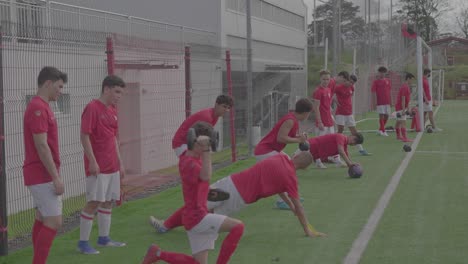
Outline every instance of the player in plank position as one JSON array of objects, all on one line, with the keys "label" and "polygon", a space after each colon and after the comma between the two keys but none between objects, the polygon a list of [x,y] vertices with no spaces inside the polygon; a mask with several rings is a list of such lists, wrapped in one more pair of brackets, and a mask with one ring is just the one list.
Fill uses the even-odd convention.
[{"label": "player in plank position", "polygon": [[236,249],[244,230],[244,224],[239,220],[222,215],[210,213],[207,207],[207,198],[212,171],[211,155],[210,150],[211,145],[209,136],[213,135],[213,129],[211,125],[205,122],[197,122],[193,127],[197,138],[196,142],[179,156],[179,171],[182,181],[182,188],[184,200],[184,205],[180,212],[181,214],[181,223],[186,229],[192,251],[192,256],[179,253],[164,251],[160,249],[156,244],[149,247],[142,263],[147,264],[153,263],[162,260],[169,263],[198,264],[206,264],[208,261],[208,251],[214,249],[214,243],[218,236],[218,233],[225,232],[229,232],[222,244],[220,253],[217,260],[217,264],[226,264]]},{"label": "player in plank position", "polygon": [[[208,202],[208,210],[218,214],[231,216],[250,204],[254,203],[260,199],[268,197],[277,194],[287,203],[297,217],[304,230],[305,234],[311,237],[325,235],[308,228],[309,224],[300,200],[298,193],[298,184],[296,170],[307,168],[312,162],[312,157],[309,151],[303,151],[298,153],[291,159],[285,154],[274,155],[257,163],[253,166],[245,170],[223,178],[211,185],[210,188],[220,188],[229,192],[231,197],[227,200],[218,202]],[[152,216],[150,218],[150,224],[160,233],[164,233],[172,229],[182,225],[181,218],[183,208],[181,208],[164,221],[157,219]]]}]

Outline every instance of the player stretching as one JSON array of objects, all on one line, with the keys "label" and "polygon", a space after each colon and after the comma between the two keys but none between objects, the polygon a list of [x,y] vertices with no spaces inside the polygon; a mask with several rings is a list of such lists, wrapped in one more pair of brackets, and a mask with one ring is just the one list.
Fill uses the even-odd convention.
[{"label": "player stretching", "polygon": [[99,234],[97,246],[122,247],[126,245],[125,243],[114,241],[109,237],[111,223],[112,201],[120,199],[120,181],[124,176],[124,168],[120,156],[117,138],[118,128],[117,112],[116,105],[123,94],[125,83],[121,78],[112,75],[106,77],[102,83],[100,97],[91,101],[84,109],[81,118],[81,142],[84,149],[84,161],[86,177],[86,196],[87,202],[81,213],[80,222],[80,238],[77,249],[84,254],[99,254],[99,252],[88,244],[89,239],[95,213],[97,212]]},{"label": "player stretching", "polygon": [[28,104],[24,115],[23,132],[24,140],[25,158],[23,168],[24,183],[29,190],[32,196],[35,209],[35,220],[32,231],[33,253],[33,264],[45,264],[47,260],[52,244],[58,230],[62,224],[62,195],[64,192],[64,185],[62,177],[59,170],[60,164],[57,121],[49,105],[49,101],[57,101],[62,89],[67,80],[67,75],[53,67],[44,67],[40,72],[37,79],[38,89],[36,94]]},{"label": "player stretching", "polygon": [[385,126],[388,120],[389,115],[391,111],[390,106],[391,108],[391,95],[390,97],[391,87],[390,80],[384,77],[388,71],[386,67],[381,66],[378,69],[377,79],[373,81],[372,88],[371,87],[372,92],[376,94],[376,101],[377,111],[379,114],[379,134],[382,136],[388,136],[385,129]]},{"label": "player stretching", "polygon": [[211,108],[204,109],[186,118],[177,130],[173,138],[172,143],[172,147],[178,158],[184,151],[188,150],[186,142],[187,138],[187,133],[190,127],[191,127],[197,122],[201,121],[206,122],[210,124],[214,127],[218,121],[219,117],[221,117],[233,107],[233,100],[230,96],[226,95],[221,95],[216,98],[215,106]]},{"label": "player stretching", "polygon": [[[354,75],[350,75],[349,81],[343,84],[336,86],[335,91],[335,95],[337,102],[337,108],[335,113],[335,117],[338,131],[338,133],[343,133],[345,126],[350,130],[351,134],[357,135],[356,123],[353,114],[353,104],[352,100],[354,93],[354,85],[357,81],[357,77]],[[372,155],[366,151],[361,144],[357,144],[359,149],[359,153],[364,156]]]},{"label": "player stretching", "polygon": [[[231,216],[250,204],[254,203],[260,199],[272,196],[272,195],[279,194],[292,210],[297,217],[306,235],[311,237],[320,236],[324,236],[324,234],[310,230],[308,221],[301,203],[298,192],[298,183],[296,170],[307,168],[312,162],[312,155],[307,151],[298,152],[291,160],[287,155],[281,154],[272,156],[257,163],[251,167],[245,170],[223,178],[219,180],[210,186],[212,188],[220,188],[229,192],[231,197],[227,200],[218,202],[208,202],[208,210],[218,214]],[[179,209],[164,222],[153,217],[150,217],[150,224],[160,233],[164,233],[172,229],[182,225],[181,216],[182,209]]]},{"label": "player stretching", "polygon": [[239,220],[228,217],[223,215],[208,213],[206,198],[209,190],[209,184],[212,174],[212,170],[209,135],[212,135],[213,129],[210,124],[203,122],[197,122],[193,127],[197,136],[197,140],[192,149],[189,149],[181,154],[179,158],[179,170],[182,181],[182,188],[184,200],[184,206],[181,213],[182,217],[182,223],[187,231],[190,245],[192,252],[192,256],[179,253],[164,251],[160,249],[157,245],[151,245],[148,249],[142,264],[149,264],[162,260],[170,263],[191,264],[206,264],[208,261],[208,250],[214,249],[214,243],[220,232],[229,232],[222,244],[220,253],[217,260],[217,264],[223,264],[227,263],[237,247],[238,243],[242,236],[244,229],[244,224]]},{"label": "player stretching", "polygon": [[400,140],[404,142],[411,142],[413,141],[407,138],[406,123],[406,114],[409,113],[409,107],[410,99],[411,95],[410,86],[415,77],[412,73],[407,73],[405,77],[405,81],[400,88],[395,106],[396,114],[397,119],[395,127],[397,140]]}]

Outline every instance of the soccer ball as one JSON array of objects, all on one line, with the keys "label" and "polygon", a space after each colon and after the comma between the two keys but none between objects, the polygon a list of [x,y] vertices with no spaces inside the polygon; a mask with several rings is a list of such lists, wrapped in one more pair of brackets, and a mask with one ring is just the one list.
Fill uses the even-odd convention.
[{"label": "soccer ball", "polygon": [[363,171],[362,167],[358,164],[357,164],[350,167],[349,166],[348,173],[349,177],[354,178],[360,178],[362,176],[363,172]]}]

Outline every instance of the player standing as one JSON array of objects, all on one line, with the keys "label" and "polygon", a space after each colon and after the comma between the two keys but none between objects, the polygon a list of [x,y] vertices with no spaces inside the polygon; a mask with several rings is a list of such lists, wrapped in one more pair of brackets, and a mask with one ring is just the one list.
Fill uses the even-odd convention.
[{"label": "player standing", "polygon": [[56,68],[52,67],[43,67],[40,72],[37,79],[38,89],[35,95],[28,104],[24,114],[23,129],[25,156],[23,171],[24,183],[27,187],[32,195],[35,209],[35,220],[32,231],[32,238],[34,254],[32,264],[45,264],[58,229],[62,226],[62,195],[64,192],[64,185],[62,177],[60,174],[60,162],[57,121],[52,110],[50,109],[49,102],[58,100],[64,85],[67,81],[67,75]]},{"label": "player standing", "polygon": [[180,263],[189,264],[194,263],[206,264],[208,261],[208,250],[214,249],[214,243],[220,232],[229,232],[222,244],[220,253],[217,260],[217,264],[223,264],[227,263],[237,247],[238,243],[242,236],[244,229],[244,224],[239,220],[222,215],[208,213],[206,198],[209,190],[209,184],[212,173],[212,169],[210,147],[210,140],[209,136],[213,134],[213,129],[210,124],[203,122],[198,122],[193,126],[197,139],[193,147],[187,150],[180,155],[179,160],[179,170],[182,181],[182,188],[184,200],[184,206],[182,212],[182,223],[186,229],[192,251],[192,256],[173,252],[163,251],[156,245],[151,245],[148,249],[142,264],[149,264],[161,260],[171,263]]},{"label": "player standing", "polygon": [[[345,126],[350,130],[351,134],[356,135],[358,132],[356,128],[356,124],[353,113],[353,104],[352,100],[354,93],[354,85],[357,81],[357,77],[354,75],[349,75],[349,81],[343,84],[337,85],[334,92],[337,102],[337,108],[335,112],[335,119],[337,126],[338,133],[343,133]],[[357,144],[359,149],[359,153],[364,156],[372,155],[366,151],[361,144]]]},{"label": "player standing", "polygon": [[373,81],[371,90],[376,96],[376,103],[377,111],[379,114],[379,135],[384,136],[388,136],[385,129],[385,126],[388,120],[389,116],[391,112],[391,94],[390,96],[391,88],[391,84],[389,79],[385,78],[387,71],[386,67],[381,66],[378,69],[377,79]]},{"label": "player standing", "polygon": [[83,111],[81,119],[81,134],[80,138],[84,151],[84,161],[86,177],[86,196],[87,202],[81,213],[80,222],[80,237],[77,250],[84,254],[99,254],[99,252],[89,245],[89,239],[95,213],[97,212],[99,235],[97,243],[98,246],[118,247],[125,247],[126,243],[114,241],[109,237],[111,222],[112,202],[120,199],[120,181],[124,176],[124,168],[120,156],[117,137],[118,131],[118,116],[116,106],[123,94],[125,86],[124,80],[114,75],[109,75],[102,82],[100,98],[90,101]]},{"label": "player standing", "polygon": [[411,142],[413,141],[407,138],[406,123],[406,115],[409,111],[409,107],[410,99],[411,95],[410,86],[415,77],[412,73],[407,73],[405,76],[405,81],[400,88],[398,93],[397,100],[395,106],[397,120],[396,123],[395,128],[397,140],[400,140],[404,142]]},{"label": "player standing", "polygon": [[428,117],[431,124],[433,133],[434,132],[439,132],[443,130],[437,127],[436,127],[433,114],[433,103],[431,95],[430,87],[428,79],[430,77],[431,71],[430,69],[424,69],[423,74],[423,99],[424,105],[423,103],[424,117],[424,124],[426,121]]}]

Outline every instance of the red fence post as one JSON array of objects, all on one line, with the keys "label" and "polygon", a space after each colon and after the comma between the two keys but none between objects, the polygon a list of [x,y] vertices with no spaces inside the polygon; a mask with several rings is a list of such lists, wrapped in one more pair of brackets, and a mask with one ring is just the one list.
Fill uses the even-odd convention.
[{"label": "red fence post", "polygon": [[1,26],[0,29],[0,256],[6,256],[8,253],[8,231],[7,226],[8,222],[7,205],[7,192],[6,169],[6,162],[5,141],[4,134],[5,136],[4,123],[4,107],[5,107],[3,79],[3,52],[2,39]]},{"label": "red fence post", "polygon": [[191,114],[191,54],[190,47],[186,45],[185,50],[185,106],[186,118],[188,118]]},{"label": "red fence post", "polygon": [[113,75],[115,71],[115,59],[114,55],[113,42],[111,37],[107,37],[106,40],[106,47],[107,61],[107,65],[108,75]]},{"label": "red fence post", "polygon": [[[236,160],[236,144],[235,125],[234,120],[235,116],[234,105],[233,107],[230,111],[230,125],[231,141],[232,161],[233,162],[237,161]],[[226,75],[228,88],[228,92],[229,96],[233,97],[232,86],[231,65],[231,61],[230,52],[228,49],[226,52]]]}]

